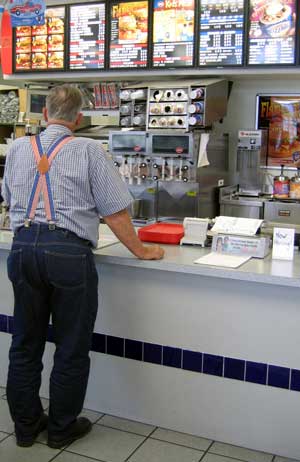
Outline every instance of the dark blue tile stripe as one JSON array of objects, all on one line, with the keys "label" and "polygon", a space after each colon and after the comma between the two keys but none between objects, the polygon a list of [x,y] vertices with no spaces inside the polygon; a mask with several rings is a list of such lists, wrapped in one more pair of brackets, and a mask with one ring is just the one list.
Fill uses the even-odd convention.
[{"label": "dark blue tile stripe", "polygon": [[[300,392],[300,370],[239,359],[226,357],[182,349],[170,346],[161,345],[96,333],[93,333],[92,346],[91,350],[100,353],[108,354],[145,362],[191,371],[258,384],[286,389]],[[7,333],[13,333],[13,317],[0,314],[0,332]],[[49,325],[47,340],[50,342],[54,342],[52,325]]]}]

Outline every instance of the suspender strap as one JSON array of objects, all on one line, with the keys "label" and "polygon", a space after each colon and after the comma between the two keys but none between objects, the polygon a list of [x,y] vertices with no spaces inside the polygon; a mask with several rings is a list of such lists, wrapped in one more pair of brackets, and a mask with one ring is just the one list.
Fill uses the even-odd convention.
[{"label": "suspender strap", "polygon": [[71,140],[74,138],[68,135],[64,135],[52,144],[47,153],[43,153],[41,142],[39,136],[32,136],[30,141],[32,146],[37,168],[37,170],[30,196],[25,218],[26,222],[34,220],[36,210],[41,192],[43,196],[46,217],[49,222],[54,223],[55,221],[55,212],[53,199],[50,182],[49,171],[53,160],[62,147]]}]

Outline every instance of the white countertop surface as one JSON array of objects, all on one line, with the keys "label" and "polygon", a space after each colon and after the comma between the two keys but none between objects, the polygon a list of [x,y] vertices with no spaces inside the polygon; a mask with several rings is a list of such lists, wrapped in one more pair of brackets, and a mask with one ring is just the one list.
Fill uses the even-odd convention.
[{"label": "white countertop surface", "polygon": [[[97,263],[115,264],[125,266],[155,270],[165,271],[212,277],[224,278],[252,282],[293,287],[300,287],[300,251],[295,249],[294,260],[290,261],[272,260],[271,253],[264,259],[253,258],[238,268],[233,269],[196,264],[193,261],[210,252],[210,249],[205,249],[195,246],[179,246],[165,245],[161,246],[165,249],[165,256],[163,260],[157,261],[148,261],[140,260],[132,255],[118,240],[106,225],[101,224],[99,246],[94,252]],[[0,250],[9,250],[11,246],[12,236],[12,232],[8,231],[0,231]]]}]

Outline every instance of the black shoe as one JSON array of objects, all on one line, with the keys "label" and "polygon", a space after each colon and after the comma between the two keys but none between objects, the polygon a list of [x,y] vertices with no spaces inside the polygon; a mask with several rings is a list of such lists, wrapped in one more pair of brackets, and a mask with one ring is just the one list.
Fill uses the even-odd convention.
[{"label": "black shoe", "polygon": [[42,414],[39,421],[36,432],[31,437],[21,438],[16,437],[16,444],[21,447],[31,447],[34,443],[39,434],[45,430],[47,428],[48,424],[48,417],[46,414]]},{"label": "black shoe", "polygon": [[55,449],[59,449],[81,438],[90,432],[92,428],[92,424],[89,419],[84,417],[80,417],[71,425],[69,429],[64,435],[56,436],[48,436],[48,446]]}]

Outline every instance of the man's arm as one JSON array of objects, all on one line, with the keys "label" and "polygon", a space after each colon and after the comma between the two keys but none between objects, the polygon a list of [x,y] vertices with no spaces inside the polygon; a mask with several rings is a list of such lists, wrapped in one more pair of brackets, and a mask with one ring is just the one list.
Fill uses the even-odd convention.
[{"label": "man's arm", "polygon": [[126,209],[108,216],[104,216],[103,218],[105,222],[113,232],[119,239],[134,255],[140,259],[149,260],[157,260],[163,258],[164,254],[164,250],[160,246],[156,245],[150,246],[144,246],[138,237],[135,231],[133,226],[129,215]]}]

